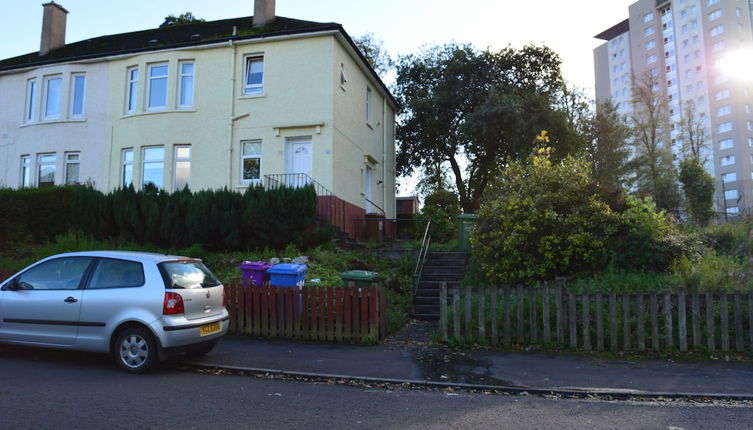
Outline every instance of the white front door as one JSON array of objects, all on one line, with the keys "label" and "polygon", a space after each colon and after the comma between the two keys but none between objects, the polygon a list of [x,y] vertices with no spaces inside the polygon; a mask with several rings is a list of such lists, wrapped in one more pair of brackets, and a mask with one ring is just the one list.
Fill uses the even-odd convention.
[{"label": "white front door", "polygon": [[309,183],[312,170],[312,145],[310,137],[304,138],[291,138],[287,140],[287,162],[286,160],[287,185],[292,186],[301,186]]}]

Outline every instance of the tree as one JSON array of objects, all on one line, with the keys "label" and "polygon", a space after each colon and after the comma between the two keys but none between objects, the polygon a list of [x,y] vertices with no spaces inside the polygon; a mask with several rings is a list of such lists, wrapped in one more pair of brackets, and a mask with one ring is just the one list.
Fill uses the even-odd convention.
[{"label": "tree", "polygon": [[193,13],[189,11],[176,17],[175,15],[171,14],[164,18],[164,22],[158,28],[162,28],[170,26],[190,24],[197,23],[205,22],[205,20],[200,18],[194,17]]},{"label": "tree", "polygon": [[383,79],[395,66],[395,62],[383,46],[383,41],[379,39],[372,33],[365,34],[354,38],[353,41],[369,63],[379,76]]},{"label": "tree", "polygon": [[586,120],[586,128],[587,142],[585,157],[591,162],[592,176],[595,181],[604,187],[611,190],[618,190],[623,188],[627,181],[629,172],[628,160],[630,153],[628,141],[630,134],[630,130],[624,119],[619,113],[616,106],[610,98],[598,105],[595,114]]},{"label": "tree", "polygon": [[396,134],[399,145],[397,159],[399,175],[411,174],[414,168],[427,165],[439,166],[450,171],[464,212],[471,213],[477,209],[489,182],[510,162],[525,158],[532,153],[531,141],[541,129],[548,129],[555,138],[553,144],[555,158],[562,158],[583,143],[568,121],[568,114],[555,106],[564,88],[558,55],[545,46],[528,45],[519,50],[509,47],[498,52],[474,50],[470,45],[451,44],[429,48],[418,54],[404,56],[399,59],[394,90],[404,109]]},{"label": "tree", "polygon": [[635,148],[635,156],[631,162],[635,173],[638,192],[653,196],[657,206],[672,213],[678,213],[680,197],[677,187],[676,172],[672,163],[672,155],[668,145],[663,141],[669,136],[669,125],[666,99],[658,93],[659,85],[658,78],[649,73],[632,79],[632,101],[633,111],[630,117],[632,132],[632,141]]},{"label": "tree", "polygon": [[680,174],[679,178],[682,184],[687,204],[687,209],[691,220],[698,225],[705,226],[709,223],[713,215],[713,199],[715,188],[715,180],[705,169],[699,160],[694,158],[686,158],[680,162]]},{"label": "tree", "polygon": [[702,151],[705,146],[705,130],[702,122],[697,119],[696,107],[694,100],[689,100],[685,103],[681,116],[680,126],[684,157],[692,159],[702,163],[706,161]]},{"label": "tree", "polygon": [[428,219],[432,222],[432,241],[439,243],[445,243],[455,238],[456,232],[457,218],[460,213],[460,209],[457,195],[450,191],[440,189],[433,192],[425,198],[424,205],[421,211],[421,218]]}]

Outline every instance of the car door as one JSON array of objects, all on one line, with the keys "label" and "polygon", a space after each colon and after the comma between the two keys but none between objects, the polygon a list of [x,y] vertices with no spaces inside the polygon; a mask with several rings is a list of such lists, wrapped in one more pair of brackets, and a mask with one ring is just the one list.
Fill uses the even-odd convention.
[{"label": "car door", "polygon": [[31,268],[18,275],[11,283],[6,284],[0,304],[0,336],[4,341],[53,345],[74,345],[78,329],[83,282],[92,261],[91,257],[64,257],[46,261]]}]

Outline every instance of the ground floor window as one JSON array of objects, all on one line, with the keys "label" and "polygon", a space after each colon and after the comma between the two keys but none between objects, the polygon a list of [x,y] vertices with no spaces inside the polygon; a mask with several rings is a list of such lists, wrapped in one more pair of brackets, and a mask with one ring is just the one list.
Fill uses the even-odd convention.
[{"label": "ground floor window", "polygon": [[76,185],[80,184],[79,176],[80,168],[80,153],[77,152],[73,153],[66,153],[65,179],[66,185]]},{"label": "ground floor window", "polygon": [[32,156],[26,155],[21,157],[21,177],[20,186],[23,188],[27,188],[31,187],[32,162]]},{"label": "ground floor window", "polygon": [[39,162],[38,179],[37,183],[39,187],[47,186],[51,186],[55,184],[56,162],[57,158],[55,154],[41,154],[38,159]]},{"label": "ground floor window", "polygon": [[261,179],[261,165],[262,159],[261,144],[261,140],[254,140],[252,141],[245,141],[241,142],[242,150],[242,164],[241,169],[242,175],[241,180],[244,182],[256,181]]},{"label": "ground floor window", "polygon": [[146,188],[151,185],[159,189],[164,189],[164,147],[158,146],[160,147],[148,147],[143,149],[142,164],[142,187]]},{"label": "ground floor window", "polygon": [[189,185],[190,181],[191,157],[191,149],[190,145],[175,145],[174,166],[174,178],[173,185],[174,191],[178,191],[182,190]]},{"label": "ground floor window", "polygon": [[134,154],[133,149],[124,149],[122,153],[122,167],[121,184],[124,188],[129,186],[133,184],[133,170]]}]

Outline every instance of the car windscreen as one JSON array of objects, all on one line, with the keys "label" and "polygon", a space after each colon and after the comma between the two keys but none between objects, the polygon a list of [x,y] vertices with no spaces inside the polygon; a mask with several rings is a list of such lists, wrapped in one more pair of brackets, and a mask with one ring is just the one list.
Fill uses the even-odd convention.
[{"label": "car windscreen", "polygon": [[166,289],[186,289],[201,288],[221,285],[221,283],[203,263],[197,260],[181,260],[177,261],[163,262],[159,264],[159,268],[165,283]]}]

